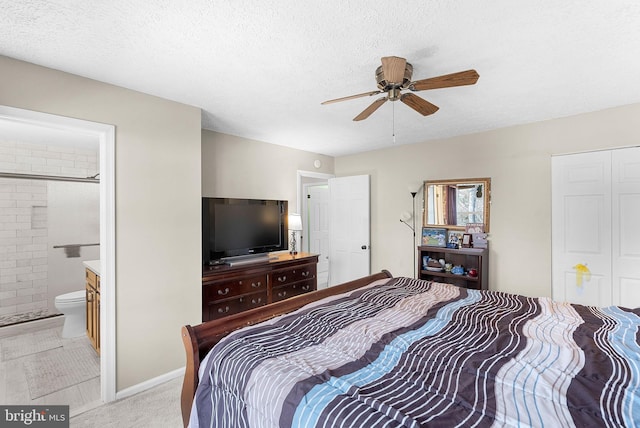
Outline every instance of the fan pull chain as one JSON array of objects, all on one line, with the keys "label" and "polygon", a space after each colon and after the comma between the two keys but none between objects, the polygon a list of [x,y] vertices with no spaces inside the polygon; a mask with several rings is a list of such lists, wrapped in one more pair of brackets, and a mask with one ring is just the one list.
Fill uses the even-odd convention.
[{"label": "fan pull chain", "polygon": [[393,144],[397,143],[396,142],[395,131],[395,103],[392,103],[392,136]]}]

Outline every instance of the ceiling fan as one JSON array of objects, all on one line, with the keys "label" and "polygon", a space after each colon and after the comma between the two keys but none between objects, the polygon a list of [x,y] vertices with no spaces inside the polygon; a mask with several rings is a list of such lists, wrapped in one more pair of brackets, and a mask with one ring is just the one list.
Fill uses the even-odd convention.
[{"label": "ceiling fan", "polygon": [[393,101],[399,100],[424,116],[434,113],[440,108],[412,93],[401,93],[406,89],[414,92],[418,91],[476,84],[479,74],[473,69],[464,71],[420,80],[412,81],[413,66],[403,58],[391,56],[381,58],[382,65],[377,68],[375,73],[378,90],[325,101],[321,103],[322,105],[385,93],[383,97],[377,99],[352,120],[357,121],[366,119],[383,104],[388,100]]}]

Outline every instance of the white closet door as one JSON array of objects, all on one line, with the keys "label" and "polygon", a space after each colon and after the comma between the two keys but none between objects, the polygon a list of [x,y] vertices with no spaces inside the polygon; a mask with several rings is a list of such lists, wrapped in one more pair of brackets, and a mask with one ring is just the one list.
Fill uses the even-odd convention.
[{"label": "white closet door", "polygon": [[631,308],[640,307],[640,148],[630,148],[612,151],[612,215],[613,219],[612,226],[613,233],[612,240],[613,272],[612,288],[614,304]]},{"label": "white closet door", "polygon": [[[611,152],[604,151],[572,155],[552,157],[552,286],[553,298],[557,300],[596,306],[608,306],[612,304],[611,273]],[[575,266],[580,264],[586,265],[591,273],[590,277],[583,275],[581,281]]]}]

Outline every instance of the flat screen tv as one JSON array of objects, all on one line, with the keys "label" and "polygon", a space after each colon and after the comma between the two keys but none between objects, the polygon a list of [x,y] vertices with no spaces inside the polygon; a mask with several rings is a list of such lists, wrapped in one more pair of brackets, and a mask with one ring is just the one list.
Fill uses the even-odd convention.
[{"label": "flat screen tv", "polygon": [[202,197],[203,265],[223,262],[228,258],[284,250],[288,249],[287,235],[288,201]]}]

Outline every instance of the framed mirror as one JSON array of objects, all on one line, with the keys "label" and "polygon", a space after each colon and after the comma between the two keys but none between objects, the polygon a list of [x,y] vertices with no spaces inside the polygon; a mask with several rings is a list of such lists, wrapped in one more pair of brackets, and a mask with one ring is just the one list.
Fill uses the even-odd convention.
[{"label": "framed mirror", "polygon": [[429,227],[434,226],[463,231],[468,223],[483,223],[485,232],[489,232],[490,206],[490,178],[472,178],[470,179],[428,180],[424,182],[424,194],[423,227]]}]

